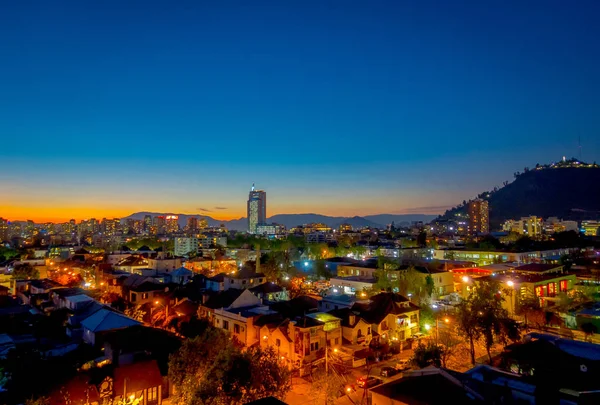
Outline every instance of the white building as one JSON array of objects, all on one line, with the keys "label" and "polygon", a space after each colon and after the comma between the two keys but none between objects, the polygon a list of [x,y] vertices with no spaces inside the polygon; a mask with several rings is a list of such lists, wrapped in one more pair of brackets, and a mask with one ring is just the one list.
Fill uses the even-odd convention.
[{"label": "white building", "polygon": [[197,254],[198,250],[198,238],[194,237],[175,237],[174,240],[174,252],[175,256],[186,256],[191,253]]}]

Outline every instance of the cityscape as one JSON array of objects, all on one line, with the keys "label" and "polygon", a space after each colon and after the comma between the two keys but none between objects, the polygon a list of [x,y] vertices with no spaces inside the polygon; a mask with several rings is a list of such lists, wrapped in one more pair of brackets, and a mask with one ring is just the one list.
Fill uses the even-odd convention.
[{"label": "cityscape", "polygon": [[8,39],[6,98],[0,99],[0,133],[4,133],[0,163],[0,403],[12,405],[260,405],[543,404],[584,405],[600,403],[600,167],[598,48],[600,5],[593,2],[570,3],[386,2],[182,2],[177,4],[127,1],[116,3],[40,3],[7,5],[0,31]]}]

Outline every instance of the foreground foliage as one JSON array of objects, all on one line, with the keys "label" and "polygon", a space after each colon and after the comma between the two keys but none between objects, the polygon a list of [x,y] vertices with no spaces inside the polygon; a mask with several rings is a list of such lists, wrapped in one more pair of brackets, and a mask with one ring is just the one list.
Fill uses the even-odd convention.
[{"label": "foreground foliage", "polygon": [[269,396],[283,398],[290,387],[290,375],[288,370],[280,360],[274,349],[255,347],[244,350],[237,345],[221,330],[209,327],[202,335],[185,341],[179,351],[171,356],[169,364],[169,375],[175,387],[173,403],[188,405],[242,404]]}]

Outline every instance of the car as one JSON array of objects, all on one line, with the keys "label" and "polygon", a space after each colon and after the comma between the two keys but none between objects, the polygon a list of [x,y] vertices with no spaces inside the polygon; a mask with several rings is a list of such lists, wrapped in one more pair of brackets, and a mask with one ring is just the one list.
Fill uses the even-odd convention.
[{"label": "car", "polygon": [[413,339],[418,340],[424,338],[426,335],[423,333],[419,332],[414,334],[410,337]]},{"label": "car", "polygon": [[396,370],[400,372],[406,370],[410,368],[410,360],[408,359],[402,359],[398,361],[395,366]]},{"label": "car", "polygon": [[380,379],[373,376],[362,376],[357,379],[357,385],[361,388],[370,388],[380,384],[382,382]]},{"label": "car", "polygon": [[395,368],[391,367],[382,367],[380,375],[383,377],[391,377],[399,373],[400,371]]}]

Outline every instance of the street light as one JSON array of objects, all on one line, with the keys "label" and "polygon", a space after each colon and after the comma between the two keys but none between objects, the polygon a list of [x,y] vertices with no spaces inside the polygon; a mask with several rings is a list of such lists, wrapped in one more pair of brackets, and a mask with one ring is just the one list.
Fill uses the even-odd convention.
[{"label": "street light", "polygon": [[469,278],[469,277],[465,275],[465,276],[462,277],[462,281],[465,283],[468,283],[470,279]]},{"label": "street light", "polygon": [[512,280],[508,280],[506,283],[509,288],[510,302],[511,310],[513,317],[515,313],[515,311],[514,294],[514,283]]}]

